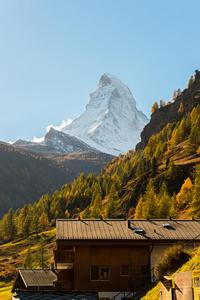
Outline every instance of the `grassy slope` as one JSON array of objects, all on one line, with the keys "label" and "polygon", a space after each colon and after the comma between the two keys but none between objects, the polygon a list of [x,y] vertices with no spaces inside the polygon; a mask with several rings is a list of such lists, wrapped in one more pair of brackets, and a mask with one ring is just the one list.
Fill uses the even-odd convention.
[{"label": "grassy slope", "polygon": [[[194,270],[200,270],[200,247],[199,247],[190,251],[191,255],[191,258],[187,263],[183,264],[181,268],[176,271],[176,273],[178,272],[182,272]],[[160,294],[159,290],[161,286],[160,285],[160,281],[156,286],[147,293],[141,300],[159,300],[160,298]],[[171,274],[170,278],[174,279],[174,274]]]},{"label": "grassy slope", "polygon": [[8,287],[1,288],[0,291],[0,300],[10,300],[12,299],[12,295],[13,295],[11,292],[12,286],[6,286]]},{"label": "grassy slope", "polygon": [[[47,248],[50,258],[49,265],[53,260],[53,249],[55,246],[55,238],[56,230],[55,228],[51,230],[40,233],[37,237],[35,234],[31,235],[27,238],[19,241],[7,243],[0,246],[0,286],[6,286],[6,287],[0,289],[0,300],[5,299],[3,300],[9,299],[12,286],[7,286],[9,282],[11,285],[15,277],[18,269],[22,267],[22,263],[28,247],[30,246],[34,255],[35,255],[37,248],[38,241],[43,234],[47,242]],[[36,263],[34,267],[37,267]]]}]

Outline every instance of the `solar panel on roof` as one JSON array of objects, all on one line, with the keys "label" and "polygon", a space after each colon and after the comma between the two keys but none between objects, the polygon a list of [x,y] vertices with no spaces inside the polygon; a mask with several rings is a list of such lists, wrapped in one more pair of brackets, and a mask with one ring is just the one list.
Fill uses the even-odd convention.
[{"label": "solar panel on roof", "polygon": [[169,227],[171,225],[168,223],[163,223],[163,227]]},{"label": "solar panel on roof", "polygon": [[143,232],[143,229],[139,228],[135,228],[134,230],[136,233],[139,232]]}]

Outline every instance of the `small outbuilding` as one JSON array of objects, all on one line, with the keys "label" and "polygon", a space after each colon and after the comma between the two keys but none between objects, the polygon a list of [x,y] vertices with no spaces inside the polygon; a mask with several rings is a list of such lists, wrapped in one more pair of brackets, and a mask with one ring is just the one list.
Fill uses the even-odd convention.
[{"label": "small outbuilding", "polygon": [[17,276],[13,285],[12,292],[13,294],[15,290],[16,291],[27,291],[31,290],[32,291],[36,291],[53,290],[53,282],[57,280],[57,275],[55,271],[51,269],[20,269],[18,272]]}]

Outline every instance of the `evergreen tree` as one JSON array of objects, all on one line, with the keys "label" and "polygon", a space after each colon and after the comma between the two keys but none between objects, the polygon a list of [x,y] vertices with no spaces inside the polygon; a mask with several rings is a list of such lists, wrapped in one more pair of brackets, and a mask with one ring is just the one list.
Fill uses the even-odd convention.
[{"label": "evergreen tree", "polygon": [[173,161],[170,161],[168,165],[168,171],[166,175],[167,175],[167,179],[170,181],[175,182],[177,179],[179,175],[179,168],[175,165]]},{"label": "evergreen tree", "polygon": [[176,101],[175,100],[177,97],[177,91],[175,89],[173,92],[172,101]]},{"label": "evergreen tree", "polygon": [[46,243],[44,237],[41,237],[40,241],[39,242],[37,251],[36,255],[36,259],[39,266],[39,267],[43,269],[49,267],[49,258],[50,258],[48,254],[47,255]]},{"label": "evergreen tree", "polygon": [[193,126],[191,130],[186,148],[186,153],[189,155],[195,154],[200,144],[200,132],[199,132],[197,127],[195,126]]},{"label": "evergreen tree", "polygon": [[171,218],[176,218],[177,216],[176,201],[176,196],[175,191],[173,195],[171,198],[170,208],[169,215]]},{"label": "evergreen tree", "polygon": [[164,100],[160,100],[160,108],[164,107],[166,105]]},{"label": "evergreen tree", "polygon": [[17,229],[15,224],[15,220],[14,213],[13,209],[11,208],[8,213],[6,219],[6,235],[8,239],[13,239],[17,234]]},{"label": "evergreen tree", "polygon": [[82,218],[85,219],[89,219],[90,217],[90,212],[91,214],[90,208],[91,207],[87,206],[82,215]]},{"label": "evergreen tree", "polygon": [[143,219],[143,209],[144,201],[142,196],[140,196],[137,206],[136,206],[134,219]]},{"label": "evergreen tree", "polygon": [[101,211],[102,207],[102,198],[100,194],[97,194],[95,199],[94,201],[94,205],[90,214],[90,217],[94,219],[99,219],[102,215]]},{"label": "evergreen tree", "polygon": [[43,212],[39,219],[39,229],[42,231],[49,230],[50,228],[50,226],[48,218],[46,214],[44,213]]},{"label": "evergreen tree", "polygon": [[155,156],[154,155],[151,161],[151,166],[153,173],[156,173],[158,165],[157,167],[157,160]]},{"label": "evergreen tree", "polygon": [[152,107],[151,109],[151,113],[154,113],[158,108],[158,104],[159,103],[155,102]]},{"label": "evergreen tree", "polygon": [[24,268],[32,268],[33,266],[33,259],[32,252],[30,246],[29,247],[26,253],[22,266]]},{"label": "evergreen tree", "polygon": [[167,188],[165,181],[163,182],[158,195],[159,202],[158,209],[158,213],[157,217],[158,217],[162,219],[171,217],[170,216],[170,211],[171,199],[168,193]]},{"label": "evergreen tree", "polygon": [[111,193],[111,195],[109,195],[109,197],[106,208],[106,216],[108,219],[112,219],[117,218],[118,214],[116,203],[114,199],[114,197]]},{"label": "evergreen tree", "polygon": [[182,101],[181,103],[178,111],[178,114],[183,114],[184,110]]},{"label": "evergreen tree", "polygon": [[193,194],[192,200],[190,208],[190,213],[193,217],[198,218],[200,218],[200,164],[196,165],[195,179],[194,183]]},{"label": "evergreen tree", "polygon": [[158,200],[152,180],[150,180],[147,186],[146,191],[144,197],[144,204],[143,213],[143,217],[146,218],[148,217],[153,219],[157,217]]},{"label": "evergreen tree", "polygon": [[187,88],[190,88],[192,85],[194,81],[194,77],[192,76],[191,76],[188,82]]},{"label": "evergreen tree", "polygon": [[192,199],[193,185],[190,178],[188,177],[184,182],[179,193],[177,194],[176,199],[176,205],[178,209],[179,210],[183,209],[189,204],[192,202]]}]

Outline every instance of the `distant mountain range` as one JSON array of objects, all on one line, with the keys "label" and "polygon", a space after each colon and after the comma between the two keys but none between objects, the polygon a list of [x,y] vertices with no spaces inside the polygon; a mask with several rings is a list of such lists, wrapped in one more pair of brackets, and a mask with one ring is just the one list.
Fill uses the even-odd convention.
[{"label": "distant mountain range", "polygon": [[19,140],[13,143],[13,146],[24,149],[33,151],[41,154],[42,155],[47,156],[49,152],[50,153],[54,154],[61,155],[65,153],[76,153],[83,152],[96,151],[98,150],[90,146],[78,139],[77,138],[56,130],[51,127],[49,131],[45,136],[43,141],[38,143],[29,141]]}]

